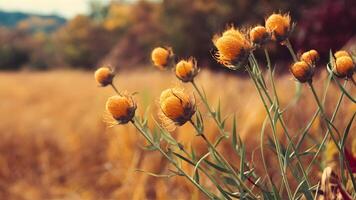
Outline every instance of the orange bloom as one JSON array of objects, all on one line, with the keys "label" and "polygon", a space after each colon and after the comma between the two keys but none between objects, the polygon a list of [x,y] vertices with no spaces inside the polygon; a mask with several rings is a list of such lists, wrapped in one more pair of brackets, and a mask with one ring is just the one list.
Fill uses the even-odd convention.
[{"label": "orange bloom", "polygon": [[261,26],[255,26],[255,27],[251,29],[249,34],[251,42],[255,44],[257,44],[261,45],[265,43],[269,38],[269,34],[266,29],[265,27]]},{"label": "orange bloom", "polygon": [[232,65],[238,64],[240,62],[245,61],[252,47],[251,46],[250,42],[247,40],[245,35],[238,30],[232,27],[224,32],[221,36],[215,36],[213,39],[214,44],[218,51],[216,54],[216,57],[219,63],[223,64],[228,67]]},{"label": "orange bloom", "polygon": [[337,58],[336,59],[336,65],[334,69],[334,73],[338,76],[343,78],[344,77],[348,77],[352,76],[353,73],[355,68],[355,65],[351,57],[349,56],[342,56]]},{"label": "orange bloom", "polygon": [[111,84],[113,79],[114,75],[111,69],[107,67],[102,67],[98,69],[97,69],[94,74],[94,77],[96,81],[99,85],[103,87],[108,85]]},{"label": "orange bloom", "polygon": [[162,92],[160,98],[160,102],[159,102],[163,115],[161,115],[164,121],[168,120],[174,123],[175,124],[180,126],[184,124],[191,119],[192,115],[196,112],[195,103],[189,95],[185,93],[183,89],[177,88],[173,88],[171,89],[167,89]]},{"label": "orange bloom", "polygon": [[108,112],[115,120],[119,122],[119,124],[124,124],[129,122],[134,117],[136,108],[137,108],[136,104],[130,96],[122,96],[116,95],[109,98],[106,103],[106,109]]},{"label": "orange bloom", "polygon": [[198,72],[197,66],[195,59],[191,58],[188,60],[182,60],[176,64],[175,73],[178,78],[182,81],[184,82],[188,82],[192,81],[197,74]]},{"label": "orange bloom", "polygon": [[338,51],[334,54],[335,58],[338,58],[344,56],[350,56],[350,55],[347,51],[341,50],[339,51]]},{"label": "orange bloom", "polygon": [[319,55],[317,51],[313,49],[308,51],[302,54],[300,59],[302,60],[300,61],[304,61],[310,65],[312,65],[316,63],[319,59]]},{"label": "orange bloom", "polygon": [[304,83],[312,80],[312,77],[314,73],[314,68],[310,65],[304,61],[300,61],[295,63],[291,66],[290,70],[293,75],[299,82]]},{"label": "orange bloom", "polygon": [[276,40],[280,42],[285,40],[288,37],[291,30],[291,19],[289,15],[287,14],[284,15],[280,14],[272,14],[267,18],[265,22],[265,26],[268,31],[268,32],[272,33],[272,39]]},{"label": "orange bloom", "polygon": [[172,56],[172,51],[169,49],[161,47],[156,47],[151,53],[151,59],[154,65],[160,69],[164,69],[168,65],[170,57]]}]

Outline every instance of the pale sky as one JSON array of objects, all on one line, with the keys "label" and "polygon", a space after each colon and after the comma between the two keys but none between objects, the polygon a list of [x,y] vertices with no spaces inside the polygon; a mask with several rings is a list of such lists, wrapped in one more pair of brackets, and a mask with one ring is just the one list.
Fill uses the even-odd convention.
[{"label": "pale sky", "polygon": [[[11,11],[17,11],[33,13],[40,14],[57,14],[67,18],[73,17],[77,14],[84,14],[89,11],[88,2],[91,0],[0,0],[0,10]],[[111,0],[99,0],[105,3],[109,2]]]}]

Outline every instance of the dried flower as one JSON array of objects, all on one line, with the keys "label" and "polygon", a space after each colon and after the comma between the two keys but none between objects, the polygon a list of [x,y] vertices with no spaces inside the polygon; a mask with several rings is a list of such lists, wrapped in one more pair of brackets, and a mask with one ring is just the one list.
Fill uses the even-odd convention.
[{"label": "dried flower", "polygon": [[281,15],[283,14],[278,14],[274,13],[267,18],[265,22],[265,26],[268,31],[268,32],[272,33],[272,39],[277,41],[280,42],[281,42],[288,38],[289,35],[291,31],[291,19],[289,15],[287,14]]},{"label": "dried flower", "polygon": [[213,41],[214,44],[218,51],[216,54],[216,58],[218,62],[230,68],[234,68],[233,64],[234,65],[240,64],[245,62],[252,48],[250,43],[249,40],[247,40],[245,35],[241,32],[233,27],[232,27],[227,30],[220,36],[214,36]]},{"label": "dried flower", "polygon": [[96,81],[100,86],[104,87],[110,84],[112,84],[112,82],[114,75],[112,71],[109,67],[101,67],[95,71],[94,76]]},{"label": "dried flower", "polygon": [[336,65],[333,70],[334,72],[337,76],[342,78],[347,77],[351,77],[354,71],[355,67],[355,65],[351,57],[349,56],[342,56],[336,58]]},{"label": "dried flower", "polygon": [[176,125],[180,126],[184,124],[191,119],[192,115],[194,114],[196,110],[195,101],[189,95],[185,93],[183,89],[179,88],[170,88],[172,89],[167,89],[162,92],[160,97],[160,101],[159,102],[162,113],[162,119],[165,123],[169,122],[173,122]]},{"label": "dried flower", "polygon": [[176,75],[180,80],[184,82],[188,82],[192,81],[199,71],[197,67],[197,63],[195,59],[193,58],[191,58],[187,60],[182,60],[176,64],[175,73]]},{"label": "dried flower", "polygon": [[304,61],[300,61],[295,63],[291,66],[290,70],[293,75],[299,82],[304,83],[308,81],[311,81],[314,73],[314,67],[313,67]]},{"label": "dried flower", "polygon": [[310,51],[305,52],[301,55],[300,60],[305,62],[309,64],[310,65],[315,65],[315,64],[319,59],[319,55],[317,51],[313,49],[312,50],[308,50]]},{"label": "dried flower", "polygon": [[249,34],[251,42],[254,44],[258,45],[262,45],[268,41],[270,39],[270,35],[267,31],[265,27],[258,25],[251,29]]},{"label": "dried flower", "polygon": [[163,69],[167,67],[170,59],[173,54],[172,50],[169,48],[157,47],[152,51],[151,55],[151,59],[154,65],[160,69]]},{"label": "dried flower", "polygon": [[336,59],[337,58],[344,56],[350,56],[350,55],[347,51],[343,50],[341,50],[337,51],[334,55]]},{"label": "dried flower", "polygon": [[132,120],[135,114],[135,111],[137,107],[131,96],[127,95],[121,95],[123,96],[116,95],[109,98],[106,103],[106,109],[109,114],[120,124],[125,124]]}]

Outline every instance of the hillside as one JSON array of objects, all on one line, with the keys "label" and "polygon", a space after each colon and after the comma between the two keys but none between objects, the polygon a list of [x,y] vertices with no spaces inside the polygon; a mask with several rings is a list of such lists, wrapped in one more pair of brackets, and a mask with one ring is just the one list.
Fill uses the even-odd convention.
[{"label": "hillside", "polygon": [[41,15],[33,14],[18,12],[12,12],[0,11],[0,26],[4,26],[10,28],[11,28],[15,27],[19,25],[26,26],[31,26],[30,32],[31,31],[35,31],[39,30],[47,32],[50,32],[56,29],[60,26],[64,24],[67,20],[57,15]]}]

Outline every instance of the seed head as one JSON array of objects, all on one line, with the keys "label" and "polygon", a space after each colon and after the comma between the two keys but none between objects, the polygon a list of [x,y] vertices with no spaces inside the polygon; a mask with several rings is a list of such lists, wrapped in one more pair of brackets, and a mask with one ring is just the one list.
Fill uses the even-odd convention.
[{"label": "seed head", "polygon": [[112,82],[114,75],[112,71],[109,67],[101,67],[95,71],[94,76],[96,81],[100,86],[104,87],[112,83]]},{"label": "seed head", "polygon": [[337,58],[344,56],[350,56],[350,55],[347,51],[343,50],[339,50],[341,51],[337,51],[334,55],[336,59]]},{"label": "seed head", "polygon": [[192,81],[197,74],[199,70],[198,71],[196,60],[193,58],[191,58],[187,60],[182,60],[176,64],[175,73],[178,78],[182,81],[184,82],[188,82]]},{"label": "seed head", "polygon": [[221,36],[217,36],[217,35],[213,38],[213,42],[218,51],[216,54],[216,58],[219,63],[223,64],[228,67],[232,67],[230,66],[233,65],[237,64],[246,60],[251,49],[252,48],[250,43],[246,38],[246,37],[243,33],[236,29],[232,27],[225,31]]},{"label": "seed head", "polygon": [[311,81],[314,73],[314,67],[313,67],[304,61],[300,61],[295,63],[291,66],[290,70],[293,75],[299,82],[304,83],[308,81]]},{"label": "seed head", "polygon": [[170,48],[156,47],[151,53],[151,59],[153,63],[157,68],[161,69],[165,69],[169,63],[169,61],[172,55],[173,54],[171,49]]},{"label": "seed head", "polygon": [[268,41],[270,37],[270,35],[267,31],[265,27],[258,25],[251,29],[249,34],[251,42],[254,44],[258,45],[262,45]]},{"label": "seed head", "polygon": [[177,88],[170,88],[172,89],[167,89],[162,92],[161,94],[159,103],[161,108],[162,114],[162,120],[164,121],[168,120],[172,122],[176,125],[180,126],[184,124],[189,120],[190,120],[192,116],[195,112],[196,111],[195,102],[189,95],[185,93],[183,89]]},{"label": "seed head", "polygon": [[355,65],[351,57],[349,56],[343,56],[336,58],[336,65],[334,69],[333,70],[336,75],[342,78],[347,77],[351,77],[354,71],[355,67]]},{"label": "seed head", "polygon": [[291,19],[289,15],[287,14],[281,15],[283,14],[279,14],[273,13],[275,14],[270,15],[265,22],[265,26],[268,31],[268,32],[272,33],[272,39],[277,40],[275,41],[281,42],[288,38],[289,35],[291,30]]},{"label": "seed head", "polygon": [[134,117],[135,113],[135,111],[137,107],[131,96],[122,95],[124,96],[122,96],[116,95],[109,98],[106,103],[106,109],[109,114],[120,124],[125,124],[129,122]]},{"label": "seed head", "polygon": [[313,49],[312,50],[308,50],[310,51],[305,52],[301,55],[300,60],[305,62],[309,64],[310,65],[315,65],[315,64],[319,59],[319,55],[317,51]]}]

